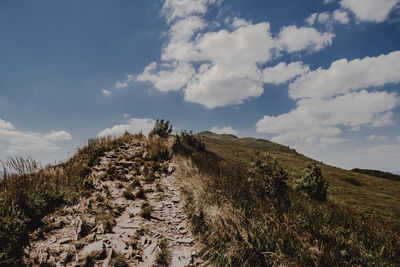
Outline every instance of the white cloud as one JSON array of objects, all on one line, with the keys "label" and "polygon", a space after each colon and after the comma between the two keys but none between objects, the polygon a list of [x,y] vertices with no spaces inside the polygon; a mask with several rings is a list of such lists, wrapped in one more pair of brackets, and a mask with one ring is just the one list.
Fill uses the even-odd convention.
[{"label": "white cloud", "polygon": [[379,136],[375,135],[371,135],[366,138],[366,139],[370,141],[374,141],[377,140],[382,141],[386,139],[386,136],[382,135]]},{"label": "white cloud", "polygon": [[336,1],[337,0],[324,0],[324,4],[328,4]]},{"label": "white cloud", "polygon": [[291,26],[282,28],[277,38],[272,36],[269,22],[263,22],[255,24],[238,18],[228,19],[227,23],[231,22],[231,29],[209,30],[220,27],[205,22],[202,16],[206,11],[209,4],[221,2],[214,0],[198,0],[194,1],[182,0],[166,0],[162,12],[171,26],[167,33],[168,41],[163,47],[161,57],[161,63],[151,62],[135,80],[128,77],[123,81],[117,82],[116,88],[126,88],[131,80],[151,82],[156,90],[165,92],[173,90],[183,90],[185,100],[191,102],[200,104],[208,108],[212,108],[235,104],[241,104],[247,99],[260,96],[263,92],[263,83],[284,83],[310,70],[300,62],[282,63],[274,67],[263,69],[262,65],[280,56],[280,52],[285,51],[290,53],[304,50],[317,51],[331,44],[334,35],[330,33],[322,33],[312,28]]},{"label": "white cloud", "polygon": [[397,141],[399,141],[400,143],[400,136],[397,136]]},{"label": "white cloud", "polygon": [[224,106],[232,104],[241,104],[243,100],[252,97],[259,97],[263,92],[262,83],[257,80],[258,76],[257,71],[255,67],[237,66],[228,67],[222,65],[204,66],[204,70],[198,73],[196,77],[190,81],[185,90],[185,100],[192,102],[201,104],[208,108],[214,108],[220,106]]},{"label": "white cloud", "polygon": [[0,129],[14,129],[14,127],[12,123],[4,121],[5,120],[0,119]]},{"label": "white cloud", "polygon": [[319,142],[323,145],[337,144],[342,143],[347,141],[347,139],[336,137],[321,137],[319,140]]},{"label": "white cloud", "polygon": [[151,130],[154,126],[155,121],[151,119],[145,118],[133,118],[129,120],[128,119],[128,124],[116,125],[115,125],[111,128],[107,128],[103,130],[98,133],[98,136],[120,136],[124,134],[125,132],[136,133],[142,132],[142,133],[147,135]]},{"label": "white cloud", "polygon": [[317,20],[318,14],[319,13],[312,13],[306,20],[307,24],[311,26],[314,25],[316,20]]},{"label": "white cloud", "polygon": [[110,97],[112,93],[112,92],[106,89],[102,89],[102,94],[106,97]]},{"label": "white cloud", "polygon": [[397,95],[384,92],[369,92],[362,90],[363,91],[350,93],[327,100],[321,99],[309,99],[307,98],[299,100],[295,109],[287,113],[276,116],[265,116],[256,123],[257,132],[277,134],[271,139],[274,141],[287,144],[304,144],[321,143],[321,137],[332,137],[342,133],[341,127],[357,127],[364,125],[379,126],[374,124],[383,117],[389,117],[385,122],[386,124],[390,123],[391,114],[390,110],[400,103],[400,99]]},{"label": "white cloud", "polygon": [[210,131],[215,133],[218,134],[229,134],[234,135],[238,134],[238,131],[233,129],[233,128],[229,126],[230,127],[222,127],[214,126]]},{"label": "white cloud", "polygon": [[148,81],[153,83],[155,88],[160,91],[165,92],[173,90],[180,90],[192,77],[195,73],[193,67],[189,64],[182,62],[178,62],[176,61],[170,64],[165,64],[159,68],[155,62],[150,63],[145,69],[144,72],[137,77],[137,81],[141,81],[143,82]]},{"label": "white cloud", "polygon": [[338,9],[332,13],[332,16],[333,20],[339,22],[343,24],[347,24],[351,21],[350,20],[346,11]]},{"label": "white cloud", "polygon": [[302,62],[293,62],[289,64],[287,64],[283,62],[280,63],[273,67],[265,68],[262,72],[262,81],[265,83],[270,83],[279,84],[284,83],[300,75],[307,73],[309,70],[309,66],[307,65],[303,65]]},{"label": "white cloud", "polygon": [[207,10],[207,6],[212,3],[216,3],[216,0],[166,0],[163,7],[161,13],[166,17],[168,24],[175,19],[179,18],[183,18],[193,14],[204,14]]},{"label": "white cloud", "polygon": [[358,20],[363,21],[374,22],[379,23],[385,21],[388,17],[390,12],[400,0],[361,0],[363,1],[357,0],[341,0],[340,5],[344,8],[346,8],[350,10],[354,13]]},{"label": "white cloud", "polygon": [[292,25],[283,28],[279,34],[278,46],[281,50],[285,50],[289,52],[295,52],[300,51],[306,49],[313,51],[317,51],[331,44],[332,40],[335,35],[331,33],[319,33],[316,29],[309,27],[299,27]]},{"label": "white cloud", "polygon": [[307,24],[311,26],[317,23],[323,25],[327,26],[328,29],[332,30],[333,26],[334,23],[337,22],[343,24],[348,24],[350,21],[347,12],[341,9],[338,9],[332,12],[313,13],[305,20]]},{"label": "white cloud", "polygon": [[376,57],[366,57],[362,59],[356,59],[349,61],[346,59],[342,59],[335,61],[331,64],[330,68],[326,69],[318,68],[317,70],[311,71],[300,77],[290,84],[289,94],[291,98],[296,99],[308,97],[311,98],[329,98],[333,96],[365,88],[381,86],[390,83],[396,83],[400,82],[400,51],[396,51],[389,54]]},{"label": "white cloud", "polygon": [[328,12],[321,12],[323,13],[319,13],[318,18],[318,22],[321,24],[327,23],[330,19],[330,13]]},{"label": "white cloud", "polygon": [[11,123],[0,119],[0,144],[3,146],[1,154],[10,154],[20,152],[36,151],[40,151],[44,150],[47,151],[51,151],[60,149],[60,147],[47,140],[44,135],[37,133],[20,131],[15,129]]},{"label": "white cloud", "polygon": [[122,89],[128,87],[129,83],[134,80],[134,78],[132,74],[127,74],[125,80],[123,81],[117,81],[115,85],[114,84],[114,88],[118,89]]},{"label": "white cloud", "polygon": [[72,138],[71,134],[63,130],[59,131],[51,131],[51,133],[46,135],[44,135],[44,139],[52,141],[62,141],[71,140]]},{"label": "white cloud", "polygon": [[250,23],[247,21],[246,20],[235,17],[232,22],[232,26],[235,30],[236,29],[240,27],[249,25]]}]

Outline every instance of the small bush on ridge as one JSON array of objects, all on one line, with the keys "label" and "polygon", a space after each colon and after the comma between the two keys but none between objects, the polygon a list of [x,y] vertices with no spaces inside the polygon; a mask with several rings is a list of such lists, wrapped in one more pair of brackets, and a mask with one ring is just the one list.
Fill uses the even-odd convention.
[{"label": "small bush on ridge", "polygon": [[327,194],[328,182],[325,180],[319,167],[315,165],[309,164],[303,171],[302,176],[295,179],[294,180],[295,189],[299,189],[307,193],[311,197],[317,200],[322,201],[327,201]]}]

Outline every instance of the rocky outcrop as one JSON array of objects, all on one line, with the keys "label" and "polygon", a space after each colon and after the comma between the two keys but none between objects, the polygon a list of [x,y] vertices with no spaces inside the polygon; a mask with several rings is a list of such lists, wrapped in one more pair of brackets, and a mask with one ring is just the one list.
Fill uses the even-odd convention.
[{"label": "rocky outcrop", "polygon": [[195,266],[202,265],[202,261],[197,258],[199,247],[188,229],[186,217],[182,212],[180,196],[174,184],[173,165],[167,160],[161,160],[153,161],[146,150],[147,139],[136,140],[131,144],[124,144],[121,148],[107,153],[100,159],[99,164],[91,168],[91,173],[84,186],[90,188],[88,197],[82,197],[76,205],[63,207],[54,213],[43,218],[43,227],[30,234],[30,244],[24,248],[24,263],[31,266],[38,266],[43,263],[58,266],[157,266],[157,258],[161,253],[159,243],[163,240],[167,240],[171,266]]}]

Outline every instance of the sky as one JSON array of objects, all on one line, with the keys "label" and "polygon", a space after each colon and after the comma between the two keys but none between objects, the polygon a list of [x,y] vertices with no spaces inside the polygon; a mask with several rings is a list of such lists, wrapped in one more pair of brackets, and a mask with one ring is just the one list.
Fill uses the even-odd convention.
[{"label": "sky", "polygon": [[136,1],[78,0],[5,0],[0,3],[0,159],[4,160],[11,156],[30,156],[46,164],[65,160],[90,138],[111,135],[119,135],[126,131],[148,133],[157,117],[170,120],[176,131],[186,129],[198,132],[207,130],[244,137],[253,137],[266,139],[295,148],[299,152],[325,163],[348,169],[359,167],[395,172],[400,172],[400,0],[251,0],[140,0]]}]

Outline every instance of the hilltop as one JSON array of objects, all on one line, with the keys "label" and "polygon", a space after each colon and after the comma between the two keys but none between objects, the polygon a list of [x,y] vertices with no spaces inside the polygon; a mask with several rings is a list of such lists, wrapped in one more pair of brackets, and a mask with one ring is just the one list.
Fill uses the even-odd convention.
[{"label": "hilltop", "polygon": [[400,224],[400,207],[398,204],[400,197],[400,184],[394,180],[389,180],[378,178],[364,172],[349,171],[344,169],[327,165],[298,153],[293,149],[267,140],[251,138],[239,138],[229,135],[220,135],[209,132],[202,132],[198,134],[202,139],[208,149],[225,159],[238,163],[247,164],[255,157],[257,153],[267,152],[277,158],[289,175],[289,182],[304,169],[310,161],[320,167],[324,176],[330,184],[328,191],[329,199],[340,206],[364,216],[378,218],[388,222]]},{"label": "hilltop", "polygon": [[[399,184],[395,181],[378,178],[329,166],[301,155],[293,149],[266,140],[222,135],[205,132],[195,135],[184,131],[177,135],[170,135],[171,129],[159,120],[149,137],[139,134],[134,135],[127,133],[119,138],[100,138],[91,140],[66,162],[58,165],[41,168],[36,162],[16,159],[3,163],[6,167],[0,193],[0,266],[34,265],[81,266],[250,266],[328,266],[337,265],[388,266],[397,264],[400,256],[399,213],[395,203],[399,198]],[[310,174],[316,175],[327,194],[319,198],[297,184]]]}]

